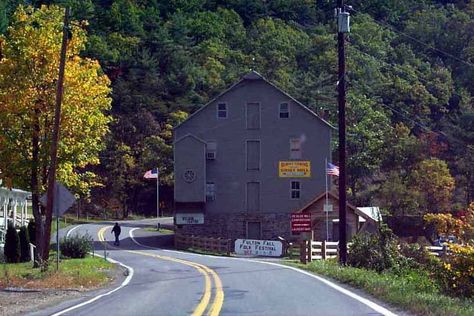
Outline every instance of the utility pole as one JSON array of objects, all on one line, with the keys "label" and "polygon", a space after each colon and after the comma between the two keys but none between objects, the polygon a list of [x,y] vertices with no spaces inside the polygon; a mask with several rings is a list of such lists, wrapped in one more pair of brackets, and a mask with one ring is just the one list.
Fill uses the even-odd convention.
[{"label": "utility pole", "polygon": [[[52,140],[50,150],[50,165],[48,173],[47,199],[46,212],[46,219],[48,215],[52,216],[55,196],[56,169],[57,167],[57,153],[59,138],[61,107],[63,92],[63,87],[67,45],[69,21],[69,10],[68,6],[65,10],[62,43],[60,57],[59,71],[56,95],[55,111]],[[51,230],[51,225],[46,224],[44,238],[49,238],[49,234]],[[50,250],[44,247],[43,251],[42,258],[47,260],[47,256]],[[60,230],[58,226],[56,230]],[[59,252],[58,257],[59,259]],[[58,267],[58,260],[57,265]]]},{"label": "utility pole", "polygon": [[347,233],[346,226],[347,221],[346,210],[346,133],[345,106],[346,101],[345,54],[345,33],[349,31],[349,13],[345,12],[343,0],[338,0],[336,12],[338,31],[338,105],[339,139],[339,217],[339,261],[341,265],[345,265],[347,262]]}]

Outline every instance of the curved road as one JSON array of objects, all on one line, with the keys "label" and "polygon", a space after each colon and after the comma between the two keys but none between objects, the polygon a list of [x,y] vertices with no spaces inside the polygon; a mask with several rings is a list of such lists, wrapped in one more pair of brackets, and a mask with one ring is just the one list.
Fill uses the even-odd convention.
[{"label": "curved road", "polygon": [[[140,233],[137,227],[147,225],[143,222],[125,222],[121,224],[122,230],[120,247],[113,247],[112,243],[111,224],[88,224],[75,227],[72,234],[89,234],[94,236],[97,253],[103,253],[101,240],[107,239],[108,256],[131,268],[134,272],[126,278],[129,283],[111,294],[106,292],[110,290],[97,291],[81,301],[67,302],[57,307],[35,313],[39,315],[196,315],[290,315],[396,315],[384,307],[318,277],[270,261],[261,262],[254,260],[199,255],[163,249],[153,248],[147,245],[156,245],[148,234]],[[87,303],[91,299],[96,301]]]}]

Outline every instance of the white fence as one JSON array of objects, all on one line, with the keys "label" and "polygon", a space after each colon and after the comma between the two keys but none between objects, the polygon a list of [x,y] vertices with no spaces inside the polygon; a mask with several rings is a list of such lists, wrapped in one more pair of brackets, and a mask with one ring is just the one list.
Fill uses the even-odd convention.
[{"label": "white fence", "polygon": [[[303,241],[300,246],[300,259],[302,263],[310,262],[313,260],[323,260],[337,257],[338,255],[339,247],[338,249],[339,244],[338,242],[322,241],[314,241],[311,240],[307,241]],[[346,244],[349,250],[350,243]]]}]

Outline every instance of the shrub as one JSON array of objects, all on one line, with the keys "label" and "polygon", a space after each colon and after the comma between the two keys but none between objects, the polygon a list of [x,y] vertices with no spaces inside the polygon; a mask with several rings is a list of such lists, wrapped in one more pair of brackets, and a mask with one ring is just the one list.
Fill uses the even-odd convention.
[{"label": "shrub", "polygon": [[439,271],[439,269],[441,266],[441,261],[436,256],[430,255],[429,251],[423,246],[419,244],[410,244],[402,243],[399,248],[401,256],[399,263],[401,268],[416,269],[422,269],[431,272]]},{"label": "shrub", "polygon": [[28,224],[28,233],[29,239],[32,244],[36,245],[36,225],[34,220],[32,219],[31,218]]},{"label": "shrub", "polygon": [[442,271],[439,275],[443,286],[446,293],[455,296],[474,297],[474,246],[464,245],[449,244],[450,253],[445,260]]},{"label": "shrub", "polygon": [[4,252],[6,259],[7,263],[15,263],[19,262],[20,254],[20,243],[18,234],[16,230],[12,224],[9,224],[7,230],[5,241]]},{"label": "shrub", "polygon": [[86,234],[87,235],[75,235],[69,238],[65,237],[61,239],[60,244],[60,250],[62,255],[66,257],[73,258],[84,258],[88,252],[92,251],[92,244],[93,240],[90,235]]},{"label": "shrub", "polygon": [[20,262],[26,262],[30,260],[30,251],[29,242],[30,244],[27,228],[24,226],[20,228],[19,236],[20,246]]},{"label": "shrub", "polygon": [[397,242],[395,237],[389,228],[382,224],[381,225],[377,234],[364,233],[354,236],[352,240],[352,244],[348,253],[348,264],[355,267],[370,269],[380,272],[397,266],[401,256],[398,250]]}]

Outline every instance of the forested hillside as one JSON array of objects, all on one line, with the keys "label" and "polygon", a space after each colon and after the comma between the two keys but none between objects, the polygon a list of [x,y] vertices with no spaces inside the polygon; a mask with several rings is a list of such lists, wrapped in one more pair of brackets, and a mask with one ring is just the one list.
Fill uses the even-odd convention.
[{"label": "forested hillside", "polygon": [[[106,207],[154,214],[154,183],[142,180],[143,172],[155,166],[159,166],[164,183],[172,186],[172,127],[203,105],[249,70],[254,69],[337,126],[336,83],[337,79],[336,25],[333,17],[336,1],[318,0],[213,0],[114,0],[26,1],[0,0],[0,33],[6,33],[11,14],[19,4],[71,4],[74,21],[87,20],[88,42],[82,56],[97,59],[112,82],[111,132],[106,141],[106,149],[100,154],[101,165],[91,170],[102,176],[104,187],[92,190],[92,200]],[[348,117],[349,197],[355,205],[378,205],[395,215],[462,210],[474,197],[474,1],[384,0],[347,1],[353,8],[346,52],[348,67]],[[162,190],[169,203],[172,199],[172,190]]]}]

